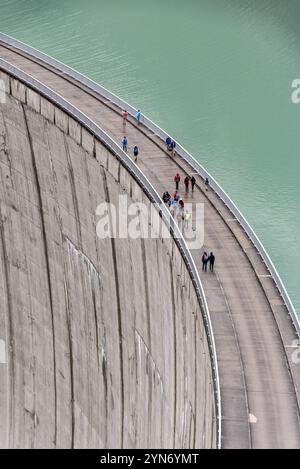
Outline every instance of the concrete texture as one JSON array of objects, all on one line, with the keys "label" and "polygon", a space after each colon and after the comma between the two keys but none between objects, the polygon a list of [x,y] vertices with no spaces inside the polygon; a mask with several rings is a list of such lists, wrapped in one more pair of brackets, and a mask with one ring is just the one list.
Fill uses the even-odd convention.
[{"label": "concrete texture", "polygon": [[[183,195],[187,202],[203,203],[205,208],[205,242],[203,249],[214,251],[217,257],[215,274],[201,274],[201,250],[192,251],[202,279],[211,314],[219,363],[222,404],[222,448],[300,448],[299,400],[300,396],[300,367],[292,358],[295,351],[292,347],[297,335],[282,299],[260,256],[238,223],[232,219],[232,215],[217,196],[205,187],[202,180],[197,180],[195,193]],[[26,54],[1,44],[0,53],[2,57],[43,82],[86,114],[117,142],[121,141],[124,134],[121,109],[103,99],[98,95],[72,79],[66,80],[64,75]],[[145,128],[130,117],[126,129],[130,147],[138,143],[141,151],[138,161],[139,166],[159,193],[173,190],[173,176],[178,171],[183,175],[191,173],[192,169],[182,161],[178,155],[171,157],[160,140]],[[108,168],[109,155],[96,146],[96,159]],[[132,181],[120,170],[121,186],[127,188]],[[164,289],[160,297],[164,299]]]},{"label": "concrete texture", "polygon": [[103,201],[118,203],[118,196],[132,193],[132,201],[146,200],[146,196],[127,172],[98,141],[94,152],[94,139],[72,119],[32,91],[26,88],[27,104],[23,104],[24,90],[12,79],[15,99],[8,95],[6,104],[0,106],[0,339],[6,342],[8,362],[0,365],[0,447],[5,448],[173,448],[215,447],[216,441],[215,408],[211,365],[201,312],[192,283],[182,258],[173,239],[165,243],[162,239],[132,240],[99,239],[96,234],[96,207]]}]

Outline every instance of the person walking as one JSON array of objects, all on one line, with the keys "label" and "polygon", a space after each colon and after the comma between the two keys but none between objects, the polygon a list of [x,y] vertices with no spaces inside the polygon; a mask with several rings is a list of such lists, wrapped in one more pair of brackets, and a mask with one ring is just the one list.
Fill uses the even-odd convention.
[{"label": "person walking", "polygon": [[184,220],[184,203],[182,199],[180,199],[178,203],[179,211],[180,223],[177,224],[180,226],[180,229],[182,225]]},{"label": "person walking", "polygon": [[168,135],[165,141],[166,145],[168,150],[170,150],[171,144],[172,144],[172,140]]},{"label": "person walking", "polygon": [[185,188],[187,194],[189,191],[189,184],[190,180],[189,176],[186,176],[184,180]]},{"label": "person walking", "polygon": [[138,146],[135,146],[133,150],[134,158],[135,162],[136,162],[139,154],[139,150]]},{"label": "person walking", "polygon": [[139,109],[135,115],[135,117],[138,122],[138,124],[140,124],[141,118],[141,112]]},{"label": "person walking", "polygon": [[210,271],[213,272],[214,272],[215,256],[213,252],[211,252],[209,257]]},{"label": "person walking", "polygon": [[194,176],[191,177],[191,182],[192,192],[194,192],[194,188],[195,186],[196,180]]},{"label": "person walking", "polygon": [[182,223],[183,223],[184,216],[181,210],[178,211],[180,212],[178,212],[176,217],[177,219],[177,223],[180,229],[182,227]]},{"label": "person walking", "polygon": [[127,110],[124,110],[123,113],[123,124],[125,127],[128,119],[128,114]]},{"label": "person walking", "polygon": [[172,140],[170,145],[170,149],[172,152],[172,156],[175,156],[176,146],[176,142],[173,140]]},{"label": "person walking", "polygon": [[171,198],[171,197],[168,191],[164,192],[164,193],[162,198],[164,202],[164,203],[168,204],[168,206]]},{"label": "person walking", "polygon": [[122,141],[123,149],[124,152],[127,152],[128,148],[128,140],[126,136],[125,135]]},{"label": "person walking", "polygon": [[173,199],[174,199],[178,202],[180,198],[178,191],[175,191],[173,195]]},{"label": "person walking", "polygon": [[203,256],[202,257],[202,263],[203,265],[202,270],[205,272],[207,272],[207,266],[209,258],[207,252],[204,252]]},{"label": "person walking", "polygon": [[179,173],[177,173],[174,178],[174,180],[176,187],[176,191],[180,190],[179,189],[179,184],[181,179]]},{"label": "person walking", "polygon": [[177,210],[177,200],[173,199],[171,203],[171,212],[173,216],[174,216]]},{"label": "person walking", "polygon": [[191,213],[187,210],[186,209],[185,218],[185,228],[187,229],[189,228],[189,224],[191,217]]}]

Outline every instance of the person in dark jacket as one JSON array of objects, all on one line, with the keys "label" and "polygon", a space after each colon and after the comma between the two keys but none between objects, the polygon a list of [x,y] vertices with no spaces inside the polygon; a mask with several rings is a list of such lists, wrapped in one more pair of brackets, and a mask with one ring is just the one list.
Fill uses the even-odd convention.
[{"label": "person in dark jacket", "polygon": [[210,271],[213,272],[214,272],[215,256],[213,252],[211,252],[209,257]]},{"label": "person in dark jacket", "polygon": [[168,191],[167,191],[163,194],[163,198],[162,196],[164,202],[169,205],[169,204],[171,197]]},{"label": "person in dark jacket", "polygon": [[207,252],[204,252],[203,256],[202,257],[202,263],[203,265],[202,270],[205,272],[207,272],[207,266],[209,258]]},{"label": "person in dark jacket", "polygon": [[133,150],[133,151],[135,162],[137,161],[137,158],[139,154],[139,150],[138,146],[135,146]]},{"label": "person in dark jacket", "polygon": [[189,176],[186,176],[184,180],[185,188],[187,194],[189,191],[189,184],[190,180]]},{"label": "person in dark jacket", "polygon": [[172,143],[172,139],[168,136],[166,139],[165,144],[166,142],[167,148],[169,150]]},{"label": "person in dark jacket", "polygon": [[170,146],[170,150],[172,151],[172,155],[175,156],[176,146],[176,142],[173,140],[172,139]]},{"label": "person in dark jacket", "polygon": [[180,209],[183,211],[184,209],[184,201],[181,199],[180,198],[178,204]]},{"label": "person in dark jacket", "polygon": [[125,135],[122,141],[123,149],[124,152],[127,152],[128,148],[128,140],[126,136]]},{"label": "person in dark jacket", "polygon": [[195,177],[193,175],[191,178],[191,182],[192,192],[194,192],[194,188],[196,181]]}]

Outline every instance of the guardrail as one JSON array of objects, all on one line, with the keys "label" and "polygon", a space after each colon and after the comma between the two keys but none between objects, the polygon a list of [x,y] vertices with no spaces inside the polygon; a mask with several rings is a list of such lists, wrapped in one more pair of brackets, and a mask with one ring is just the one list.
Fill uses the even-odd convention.
[{"label": "guardrail", "polygon": [[[297,333],[300,339],[300,322],[291,300],[283,283],[275,267],[258,236],[256,234],[243,215],[228,195],[217,182],[193,156],[178,143],[176,149],[179,156],[197,173],[204,179],[209,178],[211,188],[229,209],[233,215],[238,221],[249,238],[258,251],[268,270],[272,276],[289,313]],[[76,71],[70,67],[30,46],[23,43],[3,33],[0,33],[0,40],[9,45],[25,52],[51,66],[97,93],[122,109],[126,109],[133,117],[136,114],[137,110],[120,98],[92,80]],[[142,114],[141,122],[156,135],[164,141],[169,134],[167,133],[148,118]]]},{"label": "guardrail", "polygon": [[206,331],[210,354],[213,376],[213,383],[215,396],[216,416],[217,438],[217,448],[221,449],[222,425],[222,417],[220,384],[216,348],[209,310],[202,283],[193,259],[181,232],[161,198],[149,181],[137,166],[113,139],[100,128],[89,118],[77,108],[42,83],[6,61],[0,58],[0,69],[6,72],[39,93],[76,120],[87,129],[109,149],[127,169],[137,181],[154,204],[164,222],[173,236],[187,267],[193,283],[202,311],[204,324]]}]

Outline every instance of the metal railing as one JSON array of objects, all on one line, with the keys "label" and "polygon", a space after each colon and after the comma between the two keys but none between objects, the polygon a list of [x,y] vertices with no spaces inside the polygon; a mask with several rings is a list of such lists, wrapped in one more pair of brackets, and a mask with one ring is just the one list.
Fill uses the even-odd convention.
[{"label": "metal railing", "polygon": [[[282,281],[279,274],[259,238],[240,211],[228,195],[211,175],[205,169],[188,151],[179,144],[175,147],[179,156],[203,179],[209,178],[211,188],[219,197],[238,221],[245,232],[259,253],[268,270],[272,276],[283,300],[287,308],[297,333],[300,339],[300,322],[292,302]],[[57,60],[3,33],[0,33],[0,40],[9,45],[25,52],[51,66],[73,79],[84,85],[101,96],[122,109],[126,109],[130,115],[134,116],[137,110],[120,98],[92,80]],[[163,141],[170,135],[158,126],[148,118],[142,114],[141,122]]]},{"label": "metal railing", "polygon": [[112,138],[76,107],[42,83],[26,73],[4,60],[0,58],[0,69],[4,71],[10,75],[31,88],[46,98],[77,121],[87,129],[109,149],[126,168],[132,175],[143,189],[158,210],[162,219],[172,234],[184,260],[192,280],[202,312],[208,343],[211,361],[213,376],[213,383],[215,398],[216,414],[217,448],[221,449],[222,425],[222,417],[220,385],[217,356],[213,331],[209,310],[202,283],[193,259],[181,232],[161,198],[147,178],[130,158]]}]

